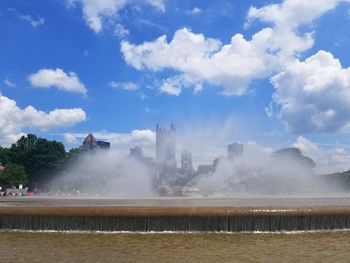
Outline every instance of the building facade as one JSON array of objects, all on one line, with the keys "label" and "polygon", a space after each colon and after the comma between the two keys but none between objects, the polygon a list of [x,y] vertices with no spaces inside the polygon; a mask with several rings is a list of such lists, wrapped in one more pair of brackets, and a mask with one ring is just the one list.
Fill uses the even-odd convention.
[{"label": "building facade", "polygon": [[175,127],[171,124],[169,129],[163,128],[158,125],[156,127],[156,164],[158,168],[157,178],[159,185],[167,184],[170,180],[176,176],[177,167],[176,162],[176,144]]},{"label": "building facade", "polygon": [[86,150],[103,149],[110,149],[110,143],[108,142],[97,140],[96,139],[93,135],[91,132],[90,135],[89,133],[85,139],[84,138],[83,145],[80,147]]},{"label": "building facade", "polygon": [[181,155],[181,170],[184,171],[193,171],[192,158],[192,154],[186,150],[184,150]]},{"label": "building facade", "polygon": [[176,163],[176,156],[175,152],[176,144],[175,127],[171,124],[169,129],[163,128],[158,125],[156,127],[156,162],[159,163]]}]

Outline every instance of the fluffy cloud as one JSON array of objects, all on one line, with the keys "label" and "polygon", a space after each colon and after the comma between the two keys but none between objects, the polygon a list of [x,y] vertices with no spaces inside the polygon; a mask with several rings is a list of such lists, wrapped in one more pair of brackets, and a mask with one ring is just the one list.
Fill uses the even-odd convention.
[{"label": "fluffy cloud", "polygon": [[[186,82],[198,87],[201,82],[205,81],[213,85],[224,87],[224,93],[228,95],[239,95],[243,94],[253,77],[265,77],[270,75],[275,65],[274,53],[266,51],[270,46],[267,40],[272,38],[272,30],[267,28],[255,34],[251,40],[247,41],[240,33],[233,36],[229,44],[223,45],[219,40],[208,38],[201,34],[196,34],[185,28],[175,32],[173,39],[169,43],[165,35],[152,42],[146,42],[140,45],[135,45],[123,40],[121,44],[121,50],[127,63],[139,70],[147,68],[153,71],[160,71],[166,69],[173,69],[182,73],[182,78],[186,78]],[[181,89],[179,86],[169,85],[169,81],[166,81],[161,91],[166,91],[165,87],[171,87],[169,94],[177,95]]]},{"label": "fluffy cloud", "polygon": [[189,76],[185,74],[181,75],[175,76],[165,79],[167,80],[164,80],[162,86],[160,87],[160,91],[167,94],[172,95],[178,96],[181,92],[183,87],[187,88],[188,87],[194,86],[195,93],[196,93],[202,90],[202,82],[200,81],[193,81],[193,79]]},{"label": "fluffy cloud", "polygon": [[183,86],[179,85],[171,79],[166,81],[165,81],[160,88],[160,91],[168,94],[177,96],[180,95],[182,87]]},{"label": "fluffy cloud", "polygon": [[79,143],[78,137],[73,134],[69,133],[66,133],[62,136],[64,136],[64,140],[69,144],[75,144]]},{"label": "fluffy cloud", "polygon": [[196,34],[185,28],[176,31],[170,42],[164,34],[155,40],[137,45],[124,40],[121,45],[121,50],[127,63],[139,70],[147,69],[156,72],[171,68],[182,78],[186,79],[186,83],[181,83],[178,78],[170,77],[161,85],[161,91],[174,95],[180,95],[182,87],[191,86],[197,86],[204,82],[211,85],[223,87],[223,95],[241,95],[245,93],[252,80],[269,77],[284,68],[285,64],[295,59],[301,53],[312,48],[314,41],[314,32],[301,33],[300,26],[308,25],[325,13],[333,8],[340,2],[349,2],[345,0],[327,0],[323,1],[315,0],[308,1],[296,0],[286,0],[279,4],[267,5],[261,8],[250,7],[247,17],[247,26],[257,20],[261,22],[271,24],[253,35],[251,39],[247,39],[241,34],[234,34],[230,43],[224,44],[219,40],[208,38],[201,34]]},{"label": "fluffy cloud", "polygon": [[341,145],[335,145],[334,147],[327,150],[323,149],[320,145],[309,140],[302,136],[299,136],[296,141],[296,142],[291,145],[300,149],[303,154],[312,158],[316,162],[316,166],[315,171],[319,174],[323,174],[342,171],[350,170],[350,153],[345,150]]},{"label": "fluffy cloud", "polygon": [[280,108],[280,118],[285,121],[291,130],[296,133],[317,132],[334,132],[345,128],[350,125],[350,68],[342,68],[341,63],[330,52],[320,51],[304,61],[295,60],[289,63],[284,70],[272,78],[272,82],[276,90],[274,100]]},{"label": "fluffy cloud", "polygon": [[323,1],[315,0],[306,1],[298,0],[286,0],[279,4],[266,5],[261,8],[250,7],[247,17],[247,27],[255,21],[270,24],[253,35],[251,39],[247,39],[241,34],[234,34],[230,43],[224,44],[218,39],[207,38],[203,35],[194,33],[185,28],[176,31],[172,39],[168,41],[165,35],[161,36],[156,40],[136,45],[127,41],[122,41],[121,48],[125,61],[138,70],[149,70],[157,72],[169,69],[174,71],[176,75],[164,79],[159,91],[178,96],[184,87],[195,87],[195,91],[200,91],[204,84],[222,87],[224,95],[243,95],[247,90],[252,80],[270,77],[275,88],[274,101],[278,106],[279,116],[289,127],[294,133],[313,132],[334,132],[350,126],[350,113],[349,69],[343,68],[338,60],[333,57],[331,53],[320,51],[303,62],[299,61],[299,56],[313,46],[315,32],[302,33],[307,27],[300,30],[301,26],[310,25],[313,21],[334,8],[341,2],[350,2],[349,0],[327,0]]},{"label": "fluffy cloud", "polygon": [[[336,2],[323,8],[315,8],[315,5],[310,5],[308,9],[310,13],[308,20],[297,20],[294,24],[290,24],[279,18],[272,17],[268,20],[270,11],[279,8],[279,15],[289,21],[291,14],[297,13],[299,6],[290,7],[290,2],[286,0],[283,4],[267,6],[261,9],[251,8],[248,14],[248,22],[252,23],[255,19],[264,22],[272,22],[272,26],[264,28],[255,34],[248,40],[241,34],[234,34],[230,43],[224,44],[216,39],[207,38],[201,34],[196,34],[185,28],[176,31],[171,41],[167,41],[165,34],[154,41],[136,45],[124,40],[121,45],[121,50],[127,63],[139,70],[148,69],[152,71],[161,71],[165,69],[172,69],[178,72],[187,79],[186,83],[190,83],[194,86],[201,82],[206,82],[215,86],[222,86],[224,95],[242,95],[247,89],[253,79],[266,78],[283,68],[284,64],[294,58],[298,54],[311,48],[313,44],[313,31],[301,35],[298,31],[298,26],[311,21],[335,6]],[[160,90],[169,92],[169,94],[178,95],[181,91],[181,85],[170,85],[169,81],[165,81]]]},{"label": "fluffy cloud", "polygon": [[23,135],[23,130],[39,130],[46,131],[52,129],[65,127],[69,127],[86,120],[86,114],[81,108],[65,109],[55,109],[47,113],[46,112],[40,111],[31,106],[27,106],[26,108],[22,109],[18,107],[15,101],[4,96],[0,96],[0,145],[7,145],[15,141],[19,136]]},{"label": "fluffy cloud", "polygon": [[296,142],[292,144],[292,146],[297,148],[300,149],[301,152],[307,156],[310,157],[316,161],[318,160],[318,161],[323,158],[323,152],[321,148],[316,144],[302,136],[299,136],[296,140]]},{"label": "fluffy cloud", "polygon": [[306,1],[300,0],[285,0],[279,4],[275,4],[267,5],[261,8],[250,7],[248,14],[248,23],[255,19],[257,19],[263,22],[272,23],[279,27],[288,28],[292,28],[296,29],[301,25],[309,24],[322,15],[327,12],[335,8],[336,5],[341,2],[349,2],[349,0],[310,0]]},{"label": "fluffy cloud", "polygon": [[76,73],[74,72],[65,73],[62,69],[58,68],[56,69],[41,69],[37,72],[30,75],[29,80],[32,86],[36,88],[48,88],[55,87],[60,90],[71,92],[86,94],[87,90],[85,86],[79,79]]},{"label": "fluffy cloud", "polygon": [[103,19],[112,19],[116,17],[119,11],[123,9],[126,5],[149,5],[161,11],[165,12],[165,6],[163,0],[146,0],[142,1],[138,0],[68,0],[68,6],[73,7],[78,3],[80,3],[82,7],[84,19],[90,28],[97,33],[101,31],[103,27]]}]

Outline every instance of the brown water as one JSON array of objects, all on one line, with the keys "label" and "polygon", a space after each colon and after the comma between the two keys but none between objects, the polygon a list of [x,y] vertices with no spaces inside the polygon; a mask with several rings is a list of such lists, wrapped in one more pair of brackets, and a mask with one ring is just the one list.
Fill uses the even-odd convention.
[{"label": "brown water", "polygon": [[118,233],[107,234],[101,233],[59,233],[27,232],[0,232],[0,258],[2,262],[299,262],[350,262],[350,232],[291,233],[287,234],[209,234],[178,234],[166,233],[162,234]]},{"label": "brown water", "polygon": [[54,197],[46,196],[24,197],[10,197],[0,198],[0,207],[58,207],[74,207],[109,206],[156,206],[160,207],[163,206],[167,207],[206,206],[204,207],[221,206],[243,207],[252,206],[350,206],[350,194],[339,196],[253,196],[238,196],[226,197],[204,198],[178,197],[165,197],[143,198],[130,198],[84,197]]}]

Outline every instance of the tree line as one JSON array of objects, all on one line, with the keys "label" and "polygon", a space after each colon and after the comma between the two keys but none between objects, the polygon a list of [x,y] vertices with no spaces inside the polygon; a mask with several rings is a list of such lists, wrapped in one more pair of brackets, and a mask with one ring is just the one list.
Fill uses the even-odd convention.
[{"label": "tree line", "polygon": [[15,186],[22,184],[30,187],[39,186],[50,180],[60,172],[63,167],[78,155],[82,150],[78,148],[75,148],[66,153],[63,143],[54,140],[52,141],[43,138],[39,138],[33,134],[29,134],[22,137],[8,148],[0,147],[0,161],[5,168],[4,172],[0,172],[0,185],[7,187]]}]

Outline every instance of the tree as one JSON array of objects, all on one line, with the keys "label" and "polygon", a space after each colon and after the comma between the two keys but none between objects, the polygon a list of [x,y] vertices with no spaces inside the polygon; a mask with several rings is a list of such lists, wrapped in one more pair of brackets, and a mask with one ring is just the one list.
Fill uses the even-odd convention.
[{"label": "tree", "polygon": [[28,179],[23,166],[22,165],[14,164],[8,164],[4,172],[0,173],[0,181],[7,185],[14,186],[21,184],[26,184],[28,183]]},{"label": "tree", "polygon": [[7,148],[2,148],[0,145],[0,163],[2,163],[4,165],[9,164],[11,162],[10,157],[11,159],[10,154],[10,150]]},{"label": "tree", "polygon": [[26,136],[22,136],[16,143],[11,146],[10,151],[11,158],[13,163],[17,163],[23,165],[28,176],[30,183],[40,183],[46,181],[60,169],[65,159],[65,151],[64,146],[62,143],[55,141],[49,141],[42,138],[37,138],[34,134],[29,134]]},{"label": "tree", "polygon": [[66,162],[72,162],[76,160],[80,156],[84,153],[86,152],[86,150],[82,148],[72,148],[72,150],[71,148],[67,154],[66,152]]}]

